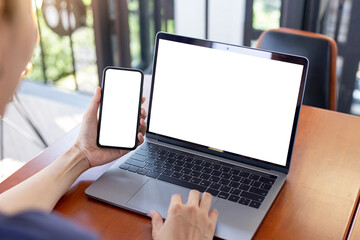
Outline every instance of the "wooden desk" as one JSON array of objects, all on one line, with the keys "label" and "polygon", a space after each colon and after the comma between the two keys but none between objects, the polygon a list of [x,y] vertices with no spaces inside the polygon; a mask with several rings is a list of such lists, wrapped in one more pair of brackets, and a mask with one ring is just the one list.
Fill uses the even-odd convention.
[{"label": "wooden desk", "polygon": [[[303,106],[301,113],[297,136],[289,175],[283,188],[259,228],[253,239],[341,239],[346,235],[351,222],[353,209],[360,185],[360,118],[311,107]],[[85,189],[105,171],[110,164],[92,169],[82,174],[57,204],[54,211],[61,213],[81,225],[98,232],[102,239],[151,239],[151,226],[150,219],[85,197]],[[0,184],[0,192],[4,191],[27,178],[54,160],[69,148],[75,140],[79,130],[78,126],[36,157],[6,180]]]}]

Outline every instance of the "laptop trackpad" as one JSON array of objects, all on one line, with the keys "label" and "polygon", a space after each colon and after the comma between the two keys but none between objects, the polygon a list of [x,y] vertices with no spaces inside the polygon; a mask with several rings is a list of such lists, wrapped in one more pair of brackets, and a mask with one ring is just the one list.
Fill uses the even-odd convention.
[{"label": "laptop trackpad", "polygon": [[[187,203],[188,194],[190,190],[188,189],[171,184],[157,180],[151,179],[128,201],[126,205],[136,208],[142,209],[148,213],[152,210],[156,210],[161,214],[163,218],[166,218],[168,209],[172,195],[176,193],[181,194],[183,198],[183,203]],[[212,202],[211,207],[215,204],[217,198],[213,198]]]}]

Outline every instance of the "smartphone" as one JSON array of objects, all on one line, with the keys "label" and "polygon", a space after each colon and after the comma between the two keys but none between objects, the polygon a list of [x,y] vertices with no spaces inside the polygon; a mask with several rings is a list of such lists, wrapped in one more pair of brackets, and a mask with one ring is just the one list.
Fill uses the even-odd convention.
[{"label": "smartphone", "polygon": [[99,147],[105,147],[132,150],[137,147],[138,140],[137,136],[139,129],[140,114],[142,101],[143,73],[141,70],[113,67],[108,67],[103,70],[102,93],[99,112],[98,131],[97,143]]}]

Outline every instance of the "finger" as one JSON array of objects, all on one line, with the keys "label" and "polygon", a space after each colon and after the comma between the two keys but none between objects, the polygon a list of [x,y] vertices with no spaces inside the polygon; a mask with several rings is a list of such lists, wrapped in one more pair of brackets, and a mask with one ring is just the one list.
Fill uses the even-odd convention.
[{"label": "finger", "polygon": [[212,197],[210,193],[205,192],[202,194],[202,198],[200,204],[200,208],[206,210],[206,212],[208,212],[211,205],[211,203]]},{"label": "finger", "polygon": [[95,90],[94,95],[91,101],[88,109],[88,113],[91,115],[97,114],[98,109],[101,97],[101,88],[99,87],[98,86]]},{"label": "finger", "polygon": [[145,135],[147,127],[145,123],[144,119],[140,119],[140,128],[139,132],[143,135]]},{"label": "finger", "polygon": [[212,209],[209,213],[209,217],[211,222],[213,225],[214,226],[216,226],[216,224],[218,217],[219,214],[217,210],[216,209]]},{"label": "finger", "polygon": [[175,211],[176,212],[178,210],[180,209],[178,207],[183,204],[183,200],[181,195],[179,194],[173,194],[171,197],[170,206],[169,204],[168,212],[168,216]]},{"label": "finger", "polygon": [[146,110],[143,108],[141,108],[141,113],[140,117],[144,119],[146,119],[147,113],[146,115]]},{"label": "finger", "polygon": [[146,98],[144,97],[142,97],[142,105],[146,100]]},{"label": "finger", "polygon": [[140,145],[144,142],[144,138],[142,134],[140,133],[138,133],[138,145]]},{"label": "finger", "polygon": [[178,203],[182,204],[183,202],[182,196],[179,194],[173,194],[171,197],[170,205],[169,208],[173,205]]},{"label": "finger", "polygon": [[196,190],[191,190],[189,193],[187,204],[192,205],[199,206],[200,200],[200,192]]},{"label": "finger", "polygon": [[163,222],[162,216],[157,211],[153,210],[151,211],[150,212],[150,216],[152,219],[152,229],[153,227],[152,232],[153,236],[157,234],[162,226],[163,226],[164,223]]}]

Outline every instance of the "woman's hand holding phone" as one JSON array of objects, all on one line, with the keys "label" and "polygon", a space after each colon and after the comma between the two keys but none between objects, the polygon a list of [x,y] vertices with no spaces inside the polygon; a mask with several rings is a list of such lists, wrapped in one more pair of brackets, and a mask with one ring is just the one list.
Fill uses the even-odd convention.
[{"label": "woman's hand holding phone", "polygon": [[[97,142],[97,137],[98,119],[97,115],[101,97],[101,88],[97,87],[88,109],[84,116],[80,132],[76,142],[75,147],[79,148],[86,157],[90,167],[102,165],[112,161],[121,157],[129,152],[129,150],[114,149],[108,148],[102,148],[98,147]],[[145,109],[141,108],[140,121],[138,137],[138,145],[142,144],[144,140],[144,136],[146,131],[146,127],[145,122],[146,114]],[[143,104],[146,98],[142,98],[142,102]]]}]

